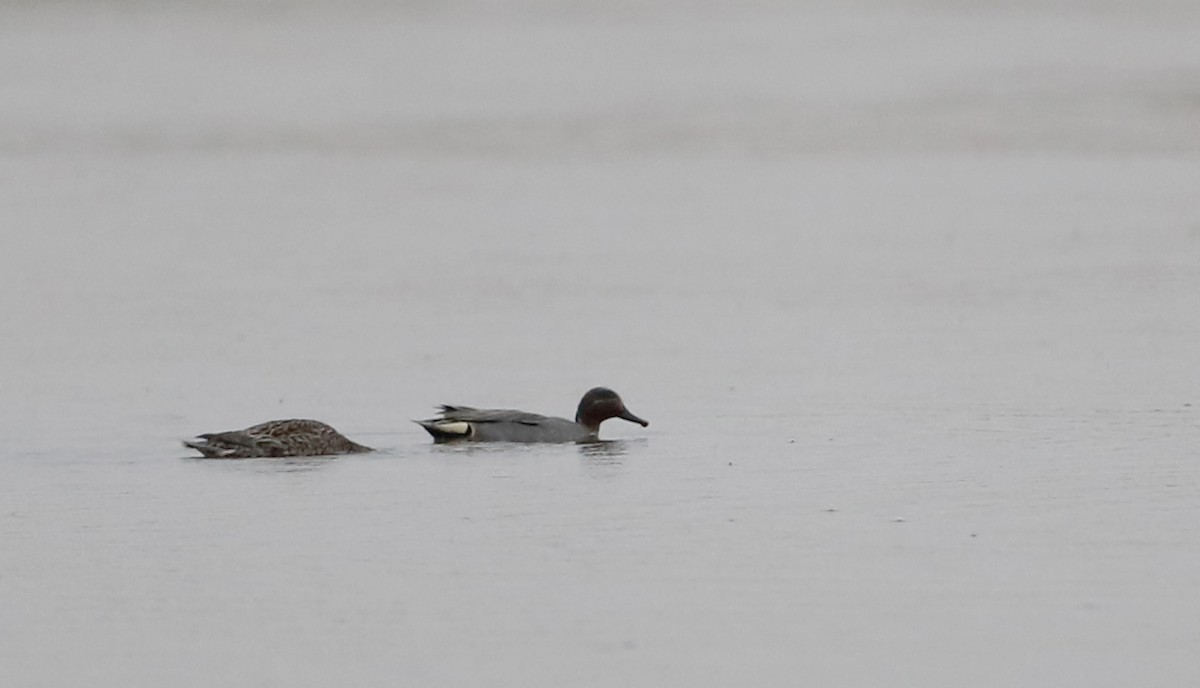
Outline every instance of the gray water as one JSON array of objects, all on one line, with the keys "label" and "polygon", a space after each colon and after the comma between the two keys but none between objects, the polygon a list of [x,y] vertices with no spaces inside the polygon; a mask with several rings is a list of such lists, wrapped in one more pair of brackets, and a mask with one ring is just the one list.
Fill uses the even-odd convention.
[{"label": "gray water", "polygon": [[[550,3],[8,3],[0,7],[0,446],[0,665],[10,686],[1181,686],[1199,683],[1200,457],[1200,5],[1189,2]],[[512,407],[567,416],[592,385],[613,386],[650,428],[610,420],[598,446],[435,447],[415,424],[440,402]],[[282,417],[318,417],[379,452],[342,458],[212,461],[191,459],[180,438]]]}]

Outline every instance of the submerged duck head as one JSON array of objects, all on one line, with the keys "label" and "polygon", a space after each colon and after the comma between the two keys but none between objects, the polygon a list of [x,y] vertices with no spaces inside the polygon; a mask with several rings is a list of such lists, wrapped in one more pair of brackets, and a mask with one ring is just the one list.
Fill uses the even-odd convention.
[{"label": "submerged duck head", "polygon": [[596,387],[586,392],[579,404],[574,422],[583,425],[593,432],[597,431],[601,422],[610,418],[620,418],[646,427],[649,423],[628,410],[619,395],[610,389],[601,387]]}]

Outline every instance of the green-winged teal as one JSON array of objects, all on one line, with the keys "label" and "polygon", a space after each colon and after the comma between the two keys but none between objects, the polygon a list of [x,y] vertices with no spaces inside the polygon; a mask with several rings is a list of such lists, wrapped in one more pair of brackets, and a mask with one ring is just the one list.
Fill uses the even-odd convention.
[{"label": "green-winged teal", "polygon": [[183,445],[200,451],[206,458],[242,458],[312,456],[371,452],[371,448],[355,443],[339,433],[332,427],[320,421],[300,419],[268,421],[242,430],[217,433],[202,434],[191,440],[184,440]]},{"label": "green-winged teal", "polygon": [[536,442],[584,442],[597,440],[600,423],[610,418],[619,418],[645,426],[649,423],[628,410],[618,394],[607,388],[597,387],[588,391],[580,401],[574,421],[515,410],[499,409],[478,409],[465,406],[443,405],[441,418],[415,421],[429,432],[436,442],[465,441]]}]

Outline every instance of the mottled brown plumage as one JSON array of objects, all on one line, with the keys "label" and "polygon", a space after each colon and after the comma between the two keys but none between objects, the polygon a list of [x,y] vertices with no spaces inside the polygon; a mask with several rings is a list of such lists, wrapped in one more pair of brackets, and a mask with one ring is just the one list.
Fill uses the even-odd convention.
[{"label": "mottled brown plumage", "polygon": [[301,419],[268,421],[242,430],[202,434],[191,440],[183,441],[184,446],[198,450],[207,458],[245,458],[311,456],[370,452],[371,448],[355,443],[339,433],[332,427],[320,421]]}]

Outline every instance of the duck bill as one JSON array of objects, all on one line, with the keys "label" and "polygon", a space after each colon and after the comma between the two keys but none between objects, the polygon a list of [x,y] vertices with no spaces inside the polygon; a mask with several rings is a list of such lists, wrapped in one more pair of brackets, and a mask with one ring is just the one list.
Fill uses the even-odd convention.
[{"label": "duck bill", "polygon": [[639,417],[628,410],[623,408],[621,413],[617,417],[630,422],[636,423],[644,427],[649,426],[649,422]]}]

